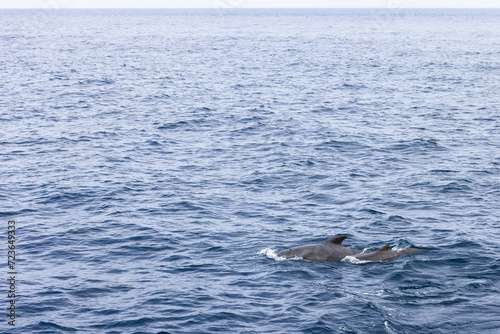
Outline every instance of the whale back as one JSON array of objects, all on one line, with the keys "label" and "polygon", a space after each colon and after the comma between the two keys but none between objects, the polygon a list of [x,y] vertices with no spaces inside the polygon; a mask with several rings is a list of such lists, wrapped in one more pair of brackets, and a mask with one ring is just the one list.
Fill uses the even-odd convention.
[{"label": "whale back", "polygon": [[320,244],[306,245],[282,251],[277,255],[286,258],[301,258],[305,260],[316,261],[340,261],[346,256],[359,254],[361,251],[348,248],[342,245],[342,241],[348,237],[346,236],[338,236],[329,239]]}]

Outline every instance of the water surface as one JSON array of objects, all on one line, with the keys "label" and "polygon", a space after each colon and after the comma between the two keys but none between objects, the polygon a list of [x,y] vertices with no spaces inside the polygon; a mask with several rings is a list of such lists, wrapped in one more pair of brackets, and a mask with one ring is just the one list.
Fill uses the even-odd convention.
[{"label": "water surface", "polygon": [[[500,35],[498,10],[404,10],[299,10],[171,11],[103,10],[46,12],[0,11],[0,180],[1,220],[17,220],[19,265],[17,325],[13,331],[2,319],[1,333],[492,333],[499,332],[500,143]],[[285,248],[323,241],[340,233],[349,236],[343,243],[352,248],[421,247],[430,251],[389,262],[364,265],[275,260],[271,254]]]}]

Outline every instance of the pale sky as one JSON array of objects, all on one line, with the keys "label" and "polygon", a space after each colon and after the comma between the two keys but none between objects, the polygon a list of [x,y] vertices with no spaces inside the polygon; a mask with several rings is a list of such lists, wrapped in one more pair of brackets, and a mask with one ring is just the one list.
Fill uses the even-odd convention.
[{"label": "pale sky", "polygon": [[496,0],[162,0],[46,0],[0,0],[0,8],[364,8],[475,8],[500,8],[500,1]]}]

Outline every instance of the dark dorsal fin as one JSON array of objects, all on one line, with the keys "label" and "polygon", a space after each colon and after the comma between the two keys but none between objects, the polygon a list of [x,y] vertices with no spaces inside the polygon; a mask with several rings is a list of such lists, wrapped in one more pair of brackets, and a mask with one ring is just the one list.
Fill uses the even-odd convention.
[{"label": "dark dorsal fin", "polygon": [[379,251],[387,251],[388,250],[390,245],[388,244],[386,245],[385,245],[378,250]]},{"label": "dark dorsal fin", "polygon": [[327,241],[323,242],[326,244],[328,243],[339,244],[339,245],[341,244],[343,240],[347,238],[347,236],[339,236],[332,238],[327,240]]}]

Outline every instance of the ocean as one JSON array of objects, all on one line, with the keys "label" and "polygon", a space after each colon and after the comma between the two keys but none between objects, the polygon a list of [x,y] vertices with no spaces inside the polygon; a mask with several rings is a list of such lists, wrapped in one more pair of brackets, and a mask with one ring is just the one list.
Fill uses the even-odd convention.
[{"label": "ocean", "polygon": [[[0,10],[0,213],[3,261],[0,333],[500,333],[500,10],[324,10],[278,10],[213,9],[205,10]],[[275,255],[282,249],[321,242],[338,235],[346,235],[345,246],[362,249],[419,247],[427,251],[385,262],[358,263],[282,260]]]}]

